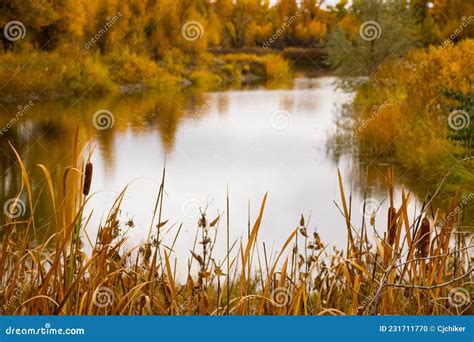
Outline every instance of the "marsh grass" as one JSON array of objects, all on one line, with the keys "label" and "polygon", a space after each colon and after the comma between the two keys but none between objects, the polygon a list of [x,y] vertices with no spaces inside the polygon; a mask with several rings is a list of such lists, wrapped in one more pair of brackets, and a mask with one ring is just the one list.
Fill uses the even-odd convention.
[{"label": "marsh grass", "polygon": [[[121,222],[120,207],[127,188],[120,193],[95,237],[88,236],[85,229],[91,216],[83,209],[94,194],[90,192],[94,169],[89,159],[81,160],[84,151],[79,151],[76,138],[71,166],[64,171],[61,195],[57,196],[47,168],[41,165],[51,199],[55,232],[47,241],[33,246],[30,242],[30,231],[35,229],[35,205],[27,170],[15,150],[22,176],[20,195],[26,195],[30,217],[15,219],[7,217],[2,227],[2,241],[0,251],[0,288],[1,312],[5,315],[310,315],[360,315],[379,314],[446,315],[473,314],[471,299],[473,286],[471,237],[456,230],[454,220],[444,220],[428,201],[414,218],[409,217],[410,194],[402,192],[402,203],[395,203],[393,196],[393,178],[387,185],[390,196],[387,228],[375,230],[376,214],[369,221],[357,225],[351,221],[351,196],[345,193],[341,174],[337,175],[340,187],[340,199],[336,205],[344,219],[348,247],[340,251],[323,242],[316,230],[311,231],[308,218],[302,215],[275,257],[270,257],[265,244],[258,239],[268,195],[263,196],[256,220],[249,223],[246,240],[230,240],[231,223],[229,219],[230,197],[228,193],[226,211],[215,217],[209,218],[204,207],[197,222],[195,244],[187,260],[188,270],[185,283],[177,279],[177,263],[173,256],[182,225],[173,225],[162,217],[165,186],[165,168],[158,192],[147,242],[130,249],[125,249],[126,235],[120,233],[123,226],[133,227],[133,221]],[[213,257],[218,234],[225,234],[227,252],[223,260]],[[171,244],[164,244],[162,231],[167,227],[175,233]],[[92,245],[92,251],[85,253],[85,243]],[[454,202],[447,212],[454,210]]]}]

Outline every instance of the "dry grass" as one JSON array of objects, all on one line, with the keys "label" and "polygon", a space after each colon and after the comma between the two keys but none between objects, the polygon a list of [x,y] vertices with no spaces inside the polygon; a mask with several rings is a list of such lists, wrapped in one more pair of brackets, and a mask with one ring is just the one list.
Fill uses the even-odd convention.
[{"label": "dry grass", "polygon": [[[403,314],[426,315],[450,314],[455,315],[473,313],[469,297],[473,281],[470,237],[456,231],[453,219],[439,226],[441,212],[432,210],[430,203],[425,203],[420,214],[410,220],[407,208],[411,194],[402,193],[402,203],[394,203],[392,185],[388,184],[391,202],[385,236],[379,236],[374,228],[375,218],[356,227],[351,221],[351,200],[347,200],[339,173],[341,202],[337,206],[345,218],[348,240],[346,250],[337,250],[322,242],[317,232],[311,232],[303,215],[275,258],[270,259],[264,244],[260,244],[258,237],[267,197],[263,197],[258,217],[249,229],[247,242],[230,240],[229,203],[223,215],[210,219],[203,211],[196,228],[197,240],[188,260],[189,269],[186,282],[180,285],[176,277],[176,264],[172,260],[174,246],[182,226],[175,226],[176,234],[172,246],[164,246],[159,230],[171,225],[161,217],[165,185],[165,173],[158,193],[148,241],[133,249],[124,251],[125,238],[118,234],[121,224],[119,210],[126,188],[118,197],[94,240],[83,231],[90,216],[83,210],[88,200],[93,167],[88,160],[79,161],[82,154],[75,144],[72,164],[64,173],[61,197],[57,196],[47,169],[41,165],[51,196],[56,233],[41,245],[31,246],[29,240],[30,232],[35,229],[35,200],[32,196],[27,171],[17,154],[22,174],[21,195],[26,194],[29,217],[25,219],[8,218],[2,226],[3,239],[0,250],[0,297],[2,314],[63,315],[196,315],[332,315]],[[227,252],[225,259],[219,262],[212,256],[217,234],[226,234]],[[94,247],[90,253],[84,253],[83,239],[88,239]]]}]

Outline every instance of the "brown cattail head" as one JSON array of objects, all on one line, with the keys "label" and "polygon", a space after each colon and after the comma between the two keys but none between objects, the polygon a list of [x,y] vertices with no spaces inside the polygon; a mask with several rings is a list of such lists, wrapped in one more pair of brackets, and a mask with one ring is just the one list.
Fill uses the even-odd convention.
[{"label": "brown cattail head", "polygon": [[83,195],[86,196],[89,194],[92,180],[93,168],[93,166],[91,162],[86,163],[85,172],[83,187]]},{"label": "brown cattail head", "polygon": [[429,219],[425,217],[422,221],[420,228],[418,243],[418,247],[420,254],[421,257],[424,258],[429,256],[430,242],[430,223]]},{"label": "brown cattail head", "polygon": [[388,208],[388,243],[392,246],[395,240],[397,227],[397,222],[396,217],[397,213],[396,209],[392,206]]}]

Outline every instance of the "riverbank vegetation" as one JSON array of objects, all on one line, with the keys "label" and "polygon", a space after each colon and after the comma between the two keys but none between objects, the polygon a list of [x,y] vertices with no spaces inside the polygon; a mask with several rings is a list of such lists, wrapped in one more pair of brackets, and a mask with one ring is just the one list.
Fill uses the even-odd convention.
[{"label": "riverbank vegetation", "polygon": [[[387,158],[396,160],[404,170],[417,180],[422,175],[424,187],[435,189],[437,184],[457,161],[472,155],[474,136],[473,115],[473,94],[472,90],[474,69],[474,40],[466,40],[456,45],[450,45],[446,47],[433,47],[428,50],[416,50],[409,54],[401,61],[396,60],[385,64],[365,83],[359,87],[354,102],[356,114],[356,130],[359,143],[359,152],[368,158]],[[470,159],[452,170],[442,191],[441,198],[448,198],[447,193],[467,195],[474,189],[474,163]]]},{"label": "riverbank vegetation", "polygon": [[[82,54],[59,49],[54,51],[36,53],[32,56],[7,53],[0,57],[0,74],[6,81],[2,95],[2,101],[8,101],[79,96],[95,96],[118,92],[125,93],[138,92],[150,89],[166,90],[191,85],[195,85],[204,89],[213,89],[218,86],[236,86],[249,81],[278,82],[278,78],[285,78],[289,71],[288,63],[280,55],[268,54],[263,56],[236,54],[220,56],[204,54],[192,62],[196,66],[184,67],[191,62],[191,57],[187,57],[179,52],[170,56],[163,63],[158,63],[146,56],[126,52],[102,56]],[[64,58],[75,62],[64,64]]]},{"label": "riverbank vegetation", "polygon": [[[473,314],[471,297],[473,279],[471,237],[455,231],[456,215],[443,216],[428,202],[424,203],[415,218],[408,214],[408,205],[412,196],[403,192],[401,203],[394,203],[392,181],[388,185],[390,207],[388,213],[368,213],[371,218],[360,223],[351,222],[351,202],[342,185],[342,177],[339,173],[340,199],[337,204],[347,236],[347,250],[338,250],[323,242],[304,215],[297,219],[294,227],[288,227],[288,238],[275,255],[270,255],[258,237],[263,225],[267,193],[263,197],[259,212],[246,237],[235,241],[229,239],[230,224],[228,218],[230,207],[215,217],[209,217],[203,207],[195,229],[195,243],[186,261],[188,268],[185,280],[178,279],[176,252],[182,226],[174,224],[164,217],[165,170],[158,194],[148,240],[139,246],[127,247],[127,232],[134,229],[133,220],[121,218],[120,207],[126,188],[117,198],[96,236],[87,235],[88,213],[83,209],[92,195],[93,165],[86,160],[75,159],[72,165],[65,170],[62,197],[56,197],[48,169],[40,165],[55,213],[48,224],[55,228],[55,233],[46,241],[36,244],[32,243],[31,236],[36,229],[35,216],[36,199],[32,198],[28,171],[17,154],[25,197],[18,197],[9,204],[11,209],[3,228],[0,256],[1,314],[84,315],[90,314],[137,315],[161,314],[166,315],[310,315],[437,314],[448,315]],[[218,256],[213,252],[217,235],[226,235],[227,255]],[[377,220],[379,214],[389,215],[388,225],[382,228]],[[457,209],[449,206],[448,211],[453,212]]]},{"label": "riverbank vegetation", "polygon": [[[427,198],[433,195],[437,183],[447,175],[447,180],[439,192],[438,204],[445,206],[456,194],[462,197],[471,194],[474,187],[474,164],[472,158],[474,135],[474,78],[473,50],[474,44],[474,7],[472,3],[456,1],[442,2],[414,1],[408,7],[404,2],[354,1],[348,16],[338,24],[329,37],[329,60],[335,70],[355,92],[350,114],[353,124],[349,126],[357,143],[358,155],[361,163],[395,163],[406,184],[417,192],[418,198]],[[465,218],[464,225],[468,226],[474,224],[474,204],[468,203],[464,208]]]},{"label": "riverbank vegetation", "polygon": [[[413,47],[441,43],[456,31],[455,42],[473,34],[472,24],[461,28],[462,18],[468,20],[473,7],[469,2],[455,1],[449,2],[420,0],[407,3],[400,1],[341,1],[333,6],[320,1],[277,1],[274,5],[267,1],[247,0],[237,1],[223,0],[215,1],[201,0],[185,1],[163,0],[152,2],[135,0],[124,3],[115,0],[97,1],[79,1],[58,3],[11,1],[0,6],[0,28],[3,33],[0,43],[0,69],[1,99],[10,101],[25,97],[38,98],[93,95],[108,92],[135,92],[153,88],[161,89],[192,84],[211,88],[225,84],[286,77],[291,65],[306,59],[317,69],[323,68],[322,57],[328,51],[328,61],[337,73],[356,75],[372,73],[387,57],[401,56]],[[281,57],[272,55],[287,50],[293,53],[282,54],[291,58],[291,62],[284,62]],[[221,51],[232,51],[233,55],[226,57],[221,56]],[[266,57],[256,56],[268,53],[272,54]],[[377,40],[370,39],[373,32]]]},{"label": "riverbank vegetation", "polygon": [[386,63],[389,63],[395,59],[402,59],[410,51],[414,49],[423,49],[433,46],[443,46],[454,45],[463,40],[474,37],[474,5],[469,2],[455,0],[449,1],[434,1],[420,0],[407,2],[403,1],[370,1],[356,0],[340,15],[340,19],[335,23],[327,39],[328,53],[328,61],[336,73],[342,77],[355,76],[369,77]]},{"label": "riverbank vegetation", "polygon": [[[310,2],[297,6],[296,1],[284,1],[273,6],[257,1],[186,1],[162,0],[154,2],[135,0],[124,3],[115,0],[99,1],[81,1],[54,3],[42,1],[40,5],[15,1],[0,5],[0,27],[3,33],[0,45],[0,66],[1,100],[13,100],[25,97],[56,97],[92,95],[118,91],[125,92],[156,88],[160,89],[192,84],[211,88],[219,85],[286,77],[290,66],[282,57],[271,54],[277,50],[292,46],[305,47],[321,47],[330,27],[336,16],[333,11],[322,9],[319,3]],[[245,48],[256,47],[259,56],[255,53],[244,53]],[[235,54],[225,55],[208,53],[230,50]]]}]

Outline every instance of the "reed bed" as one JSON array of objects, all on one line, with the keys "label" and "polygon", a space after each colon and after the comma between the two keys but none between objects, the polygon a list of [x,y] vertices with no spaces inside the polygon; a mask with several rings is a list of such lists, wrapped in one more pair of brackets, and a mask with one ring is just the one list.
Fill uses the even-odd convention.
[{"label": "reed bed", "polygon": [[[375,230],[376,214],[356,225],[351,220],[351,198],[346,196],[339,173],[340,197],[336,205],[344,218],[347,235],[347,248],[338,250],[323,242],[317,232],[310,229],[307,218],[302,215],[275,257],[270,259],[265,246],[258,238],[267,198],[263,197],[257,218],[249,227],[246,240],[230,241],[229,196],[226,209],[220,216],[210,218],[203,210],[196,225],[197,241],[187,260],[188,272],[186,281],[180,282],[176,279],[177,266],[173,259],[174,247],[182,227],[175,224],[175,237],[171,246],[164,244],[161,230],[171,224],[163,218],[162,208],[165,185],[165,169],[157,196],[148,242],[129,250],[124,249],[126,238],[119,233],[121,226],[134,223],[121,221],[120,207],[126,188],[118,197],[94,240],[84,232],[90,216],[84,209],[90,196],[93,167],[89,159],[81,160],[84,151],[79,151],[75,143],[71,166],[64,171],[61,194],[57,195],[47,168],[39,164],[49,189],[56,233],[40,245],[31,246],[29,238],[30,232],[35,229],[35,206],[27,171],[17,153],[18,163],[22,173],[21,195],[27,195],[28,219],[7,217],[2,227],[2,241],[0,249],[0,310],[3,315],[394,315],[449,315],[472,314],[473,265],[471,234],[459,232],[455,226],[456,221],[433,209],[429,201],[425,203],[418,214],[411,218],[407,212],[411,194],[403,192],[401,203],[394,203],[393,180],[388,185],[390,204],[386,229],[382,236]],[[228,253],[223,260],[215,260],[213,253],[217,234],[225,234]],[[91,252],[84,252],[84,239],[93,245]],[[454,199],[446,214],[454,210]]]}]

